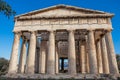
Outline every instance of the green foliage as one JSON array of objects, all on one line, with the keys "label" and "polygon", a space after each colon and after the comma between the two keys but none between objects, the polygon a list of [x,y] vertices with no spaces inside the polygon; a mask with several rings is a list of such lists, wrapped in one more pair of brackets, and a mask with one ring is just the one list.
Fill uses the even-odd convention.
[{"label": "green foliage", "polygon": [[9,64],[8,60],[7,60],[4,58],[0,58],[0,75],[3,75],[7,73],[8,68],[8,64]]},{"label": "green foliage", "polygon": [[13,10],[12,10],[11,6],[3,0],[0,0],[0,12],[4,13],[4,16],[5,14],[8,18],[13,15],[13,16],[17,13]]},{"label": "green foliage", "polygon": [[118,54],[116,54],[116,56],[118,67],[120,73],[120,55]]},{"label": "green foliage", "polygon": [[120,55],[118,54],[116,54],[116,57],[117,61],[120,61]]}]

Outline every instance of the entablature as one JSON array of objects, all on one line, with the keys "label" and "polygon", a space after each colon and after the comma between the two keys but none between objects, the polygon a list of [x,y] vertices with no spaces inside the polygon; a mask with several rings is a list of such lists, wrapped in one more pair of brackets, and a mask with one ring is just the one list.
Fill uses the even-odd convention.
[{"label": "entablature", "polygon": [[15,22],[15,27],[21,26],[25,27],[26,26],[42,25],[64,25],[77,24],[110,24],[110,18],[65,18],[67,19],[61,18],[63,19],[46,19],[32,20],[20,20]]},{"label": "entablature", "polygon": [[83,29],[87,30],[94,29],[104,29],[102,30],[106,29],[106,30],[110,29],[111,31],[112,27],[111,24],[73,24],[75,25],[71,24],[68,24],[64,25],[33,25],[29,26],[31,25],[24,26],[20,26],[14,27],[14,31],[37,31],[41,30],[39,31],[50,30],[54,30],[54,31],[59,30],[63,30],[74,29],[72,30]]}]

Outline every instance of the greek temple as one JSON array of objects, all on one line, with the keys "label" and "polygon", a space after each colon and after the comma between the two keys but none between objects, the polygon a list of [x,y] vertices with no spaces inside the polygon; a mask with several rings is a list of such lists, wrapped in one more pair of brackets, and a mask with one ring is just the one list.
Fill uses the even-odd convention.
[{"label": "greek temple", "polygon": [[[81,74],[119,74],[116,59],[113,41],[112,42],[112,37],[111,33],[113,29],[111,20],[114,15],[114,14],[109,13],[101,11],[82,8],[73,6],[63,5],[55,5],[55,6],[33,11],[23,14],[16,16],[15,17],[14,22],[15,20],[14,31],[13,29],[14,35],[14,39],[10,60],[8,72],[8,74],[46,74],[55,75],[65,73],[63,74],[75,75],[80,73]],[[64,69],[65,63],[64,65],[65,60],[69,62],[65,62],[68,64],[68,68]]]}]

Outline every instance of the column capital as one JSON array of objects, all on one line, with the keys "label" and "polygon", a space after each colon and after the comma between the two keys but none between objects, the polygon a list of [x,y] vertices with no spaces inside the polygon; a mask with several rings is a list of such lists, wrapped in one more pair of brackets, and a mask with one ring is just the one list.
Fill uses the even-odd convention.
[{"label": "column capital", "polygon": [[54,34],[55,36],[56,32],[55,30],[48,30],[48,34],[51,35],[49,34]]},{"label": "column capital", "polygon": [[95,29],[89,29],[85,30],[87,31],[86,35],[88,35],[90,31],[91,32],[95,32]]},{"label": "column capital", "polygon": [[73,32],[74,34],[75,30],[73,29],[69,29],[66,31],[71,32]]},{"label": "column capital", "polygon": [[21,36],[22,34],[22,32],[20,31],[16,31],[13,33]]},{"label": "column capital", "polygon": [[87,29],[88,32],[92,32],[96,30],[94,29]]},{"label": "column capital", "polygon": [[36,36],[37,32],[38,31],[28,31],[32,34],[35,34]]},{"label": "column capital", "polygon": [[50,33],[55,33],[57,31],[55,30],[46,30]]},{"label": "column capital", "polygon": [[14,31],[14,33],[23,33],[20,31]]},{"label": "column capital", "polygon": [[110,32],[114,29],[108,29],[106,30],[104,31],[106,32]]}]

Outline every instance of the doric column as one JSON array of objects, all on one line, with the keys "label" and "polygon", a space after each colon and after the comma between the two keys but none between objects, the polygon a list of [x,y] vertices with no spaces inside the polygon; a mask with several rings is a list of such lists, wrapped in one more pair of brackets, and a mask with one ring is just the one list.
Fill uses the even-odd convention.
[{"label": "doric column", "polygon": [[99,39],[96,43],[96,49],[97,55],[97,59],[98,71],[99,73],[103,73],[103,68],[102,57],[101,48],[100,41]]},{"label": "doric column", "polygon": [[110,73],[117,74],[119,74],[117,63],[115,54],[114,47],[112,39],[112,36],[110,31],[108,31],[105,35],[107,45],[108,51],[108,56],[110,69]]},{"label": "doric column", "polygon": [[102,53],[103,65],[103,72],[107,74],[109,74],[109,65],[107,52],[106,44],[105,40],[105,36],[102,36],[101,39],[101,47]]},{"label": "doric column", "polygon": [[26,60],[25,64],[26,62],[25,67],[25,73],[27,73],[27,66],[28,58],[29,48],[30,40],[27,40],[27,46],[28,44],[27,51]]},{"label": "doric column", "polygon": [[76,74],[76,59],[75,48],[75,44],[74,31],[70,30],[69,30],[68,43],[68,73],[71,74]]},{"label": "doric column", "polygon": [[41,60],[42,56],[42,50],[43,46],[42,48],[43,44],[43,41],[40,42],[40,43],[39,56],[39,69],[38,73],[42,73],[41,70],[42,64],[41,62],[42,58]]},{"label": "doric column", "polygon": [[24,73],[25,69],[25,66],[26,54],[27,47],[26,46],[27,39],[25,39],[23,38],[21,49],[20,57],[18,70],[19,73]]},{"label": "doric column", "polygon": [[86,55],[86,72],[89,73],[89,58],[88,54],[89,50],[88,45],[88,36],[85,36],[86,42],[85,44],[86,46],[85,45],[86,49],[85,47],[86,51],[85,49]]},{"label": "doric column", "polygon": [[97,73],[98,73],[97,66],[96,52],[95,43],[94,37],[94,33],[91,29],[88,34],[88,38],[89,52],[89,63],[90,69],[90,73],[94,73],[92,74]]},{"label": "doric column", "polygon": [[17,71],[18,65],[17,67],[18,61],[18,55],[19,47],[20,37],[20,33],[18,32],[13,33],[15,34],[14,37],[14,43],[13,44],[11,56],[9,66],[8,73],[17,73]]},{"label": "doric column", "polygon": [[54,31],[50,31],[49,38],[48,52],[47,63],[47,73],[50,74],[55,74],[55,36]]},{"label": "doric column", "polygon": [[30,74],[34,74],[35,68],[35,59],[36,45],[36,33],[35,32],[31,32],[30,39],[29,49],[28,54],[28,55],[27,59],[28,57],[27,62],[27,66],[26,64],[27,69],[27,73]]},{"label": "doric column", "polygon": [[81,61],[80,59],[81,69],[81,73],[86,73],[86,69],[84,68],[86,68],[85,63],[86,65],[85,61],[85,57],[86,59],[85,54],[85,46],[84,42],[81,41],[80,50],[80,57]]},{"label": "doric column", "polygon": [[39,59],[40,63],[39,66],[40,64],[39,71],[41,73],[45,73],[46,65],[46,53],[47,41],[43,41],[41,42],[40,51],[40,56],[39,58],[40,60]]},{"label": "doric column", "polygon": [[48,50],[49,46],[48,48],[49,42],[50,41],[45,41],[47,42],[46,51],[46,62],[45,66],[46,64],[45,69],[46,74],[47,72],[47,68],[48,56]]},{"label": "doric column", "polygon": [[55,63],[56,67],[56,74],[59,73],[59,66],[58,68],[59,64],[59,60],[58,51],[58,46],[56,42],[56,54],[55,52],[56,56],[56,65]]},{"label": "doric column", "polygon": [[87,52],[86,55],[86,72],[89,73],[89,57]]},{"label": "doric column", "polygon": [[[35,73],[38,73],[39,71],[39,54],[40,48],[36,45],[36,49],[35,58]],[[36,44],[40,44],[38,42]]]},{"label": "doric column", "polygon": [[76,51],[77,54],[76,55],[76,73],[79,73],[80,71],[80,44],[79,46],[80,41],[75,41],[75,43],[76,47],[75,45]]}]

